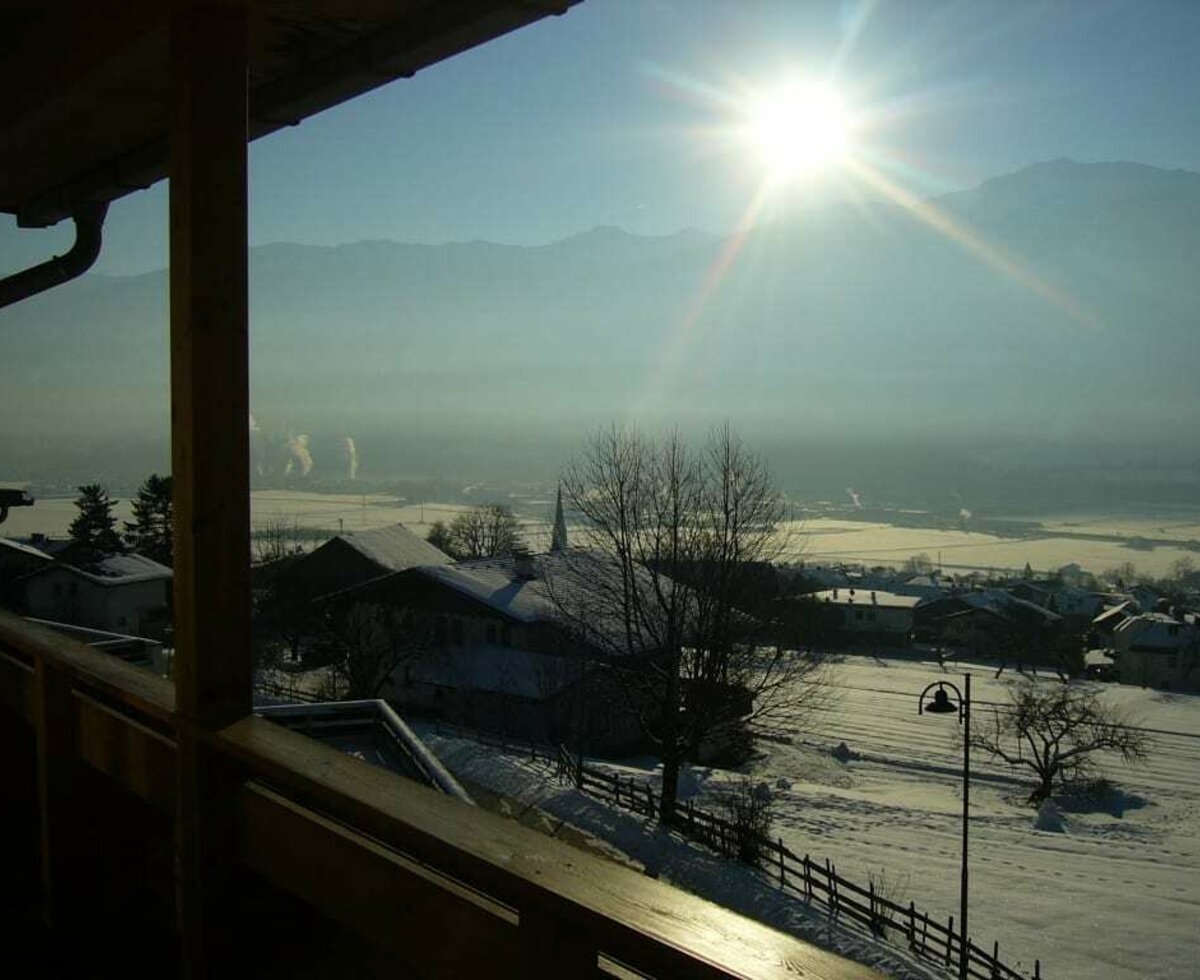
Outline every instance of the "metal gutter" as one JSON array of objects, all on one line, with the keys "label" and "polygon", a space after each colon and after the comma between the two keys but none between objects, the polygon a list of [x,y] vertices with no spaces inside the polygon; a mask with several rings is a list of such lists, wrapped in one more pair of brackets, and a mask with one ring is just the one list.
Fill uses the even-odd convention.
[{"label": "metal gutter", "polygon": [[99,254],[102,242],[102,229],[108,207],[107,203],[83,205],[75,209],[72,215],[76,230],[75,242],[68,252],[0,280],[0,309],[11,305],[78,277],[91,268]]}]

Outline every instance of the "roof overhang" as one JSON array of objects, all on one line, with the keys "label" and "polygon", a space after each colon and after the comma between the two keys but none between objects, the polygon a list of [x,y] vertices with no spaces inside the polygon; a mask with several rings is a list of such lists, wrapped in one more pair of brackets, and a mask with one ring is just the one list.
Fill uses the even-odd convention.
[{"label": "roof overhang", "polygon": [[[168,176],[170,22],[173,14],[194,4],[186,0],[19,0],[4,7],[0,48],[0,210],[15,215],[22,226],[39,227],[54,224],[88,204],[104,204]],[[248,139],[256,139],[383,85],[542,18],[565,12],[576,0],[240,0],[249,12],[249,78]]]}]

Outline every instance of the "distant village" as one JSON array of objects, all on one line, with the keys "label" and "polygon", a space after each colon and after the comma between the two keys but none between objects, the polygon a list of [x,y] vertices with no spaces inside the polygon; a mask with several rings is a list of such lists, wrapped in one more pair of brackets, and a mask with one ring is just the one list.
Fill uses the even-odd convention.
[{"label": "distant village", "polygon": [[[503,506],[474,508],[472,541],[453,540],[452,528],[438,524],[427,540],[401,525],[340,533],[316,547],[260,537],[253,563],[257,690],[263,704],[381,697],[404,712],[547,742],[570,737],[598,752],[628,749],[637,741],[634,721],[595,694],[596,664],[603,660],[603,623],[589,636],[564,628],[564,594],[585,609],[604,584],[606,569],[570,538],[559,494],[550,550],[536,555],[523,548],[518,524]],[[994,663],[997,672],[1047,672],[1175,691],[1200,691],[1200,575],[1188,567],[1164,582],[1124,580],[1119,569],[1099,579],[1073,564],[1052,572],[1008,577],[942,574],[922,555],[897,568],[803,562],[755,568],[755,616],[765,618],[760,642],[795,650]],[[0,603],[59,632],[168,676],[171,669],[171,572],[168,553],[139,554],[132,530],[100,547],[74,540],[0,538]]]}]

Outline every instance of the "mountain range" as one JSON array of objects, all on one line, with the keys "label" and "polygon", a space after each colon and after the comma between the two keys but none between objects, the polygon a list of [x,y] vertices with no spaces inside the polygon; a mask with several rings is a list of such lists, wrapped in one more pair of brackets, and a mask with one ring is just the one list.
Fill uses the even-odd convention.
[{"label": "mountain range", "polygon": [[[695,430],[727,418],[771,457],[785,484],[800,493],[839,494],[846,485],[873,487],[877,498],[927,499],[956,494],[1000,504],[1026,492],[1087,499],[1099,492],[1167,499],[1195,494],[1200,467],[1192,436],[1200,417],[1196,378],[1200,339],[1200,174],[1127,163],[1084,164],[1058,159],[926,201],[838,203],[790,214],[733,239],[691,231],[649,238],[605,226],[538,248],[478,242],[430,245],[375,241],[333,246],[269,244],[250,249],[253,413],[272,440],[309,432],[317,477],[341,467],[334,440],[356,436],[365,475],[553,473],[587,430],[614,418]],[[0,471],[27,479],[80,466],[141,466],[162,455],[167,431],[167,280],[162,270],[129,278],[89,275],[1,313]]]}]

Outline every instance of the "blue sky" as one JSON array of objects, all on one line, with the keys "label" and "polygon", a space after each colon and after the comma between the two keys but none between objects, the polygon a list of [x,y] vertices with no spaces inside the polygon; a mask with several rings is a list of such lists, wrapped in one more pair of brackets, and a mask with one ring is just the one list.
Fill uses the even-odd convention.
[{"label": "blue sky", "polygon": [[[763,178],[761,165],[750,148],[712,134],[735,117],[729,103],[741,92],[766,89],[791,74],[828,74],[853,108],[871,121],[863,141],[875,164],[923,195],[963,187],[1044,159],[1135,160],[1160,166],[1200,169],[1200,131],[1194,115],[1200,100],[1200,3],[1139,0],[1082,3],[966,2],[803,2],[799,0],[588,0],[574,9],[262,140],[251,151],[251,240],[330,244],[376,238],[423,242],[482,239],[527,244],[546,243],[603,223],[653,235],[694,227],[713,232],[730,232]],[[98,271],[123,275],[165,265],[166,184],[114,204]],[[0,272],[18,268],[70,243],[68,227],[42,232],[19,231],[7,217],[0,222]],[[807,201],[840,194],[837,183],[816,181],[804,190]]]}]

